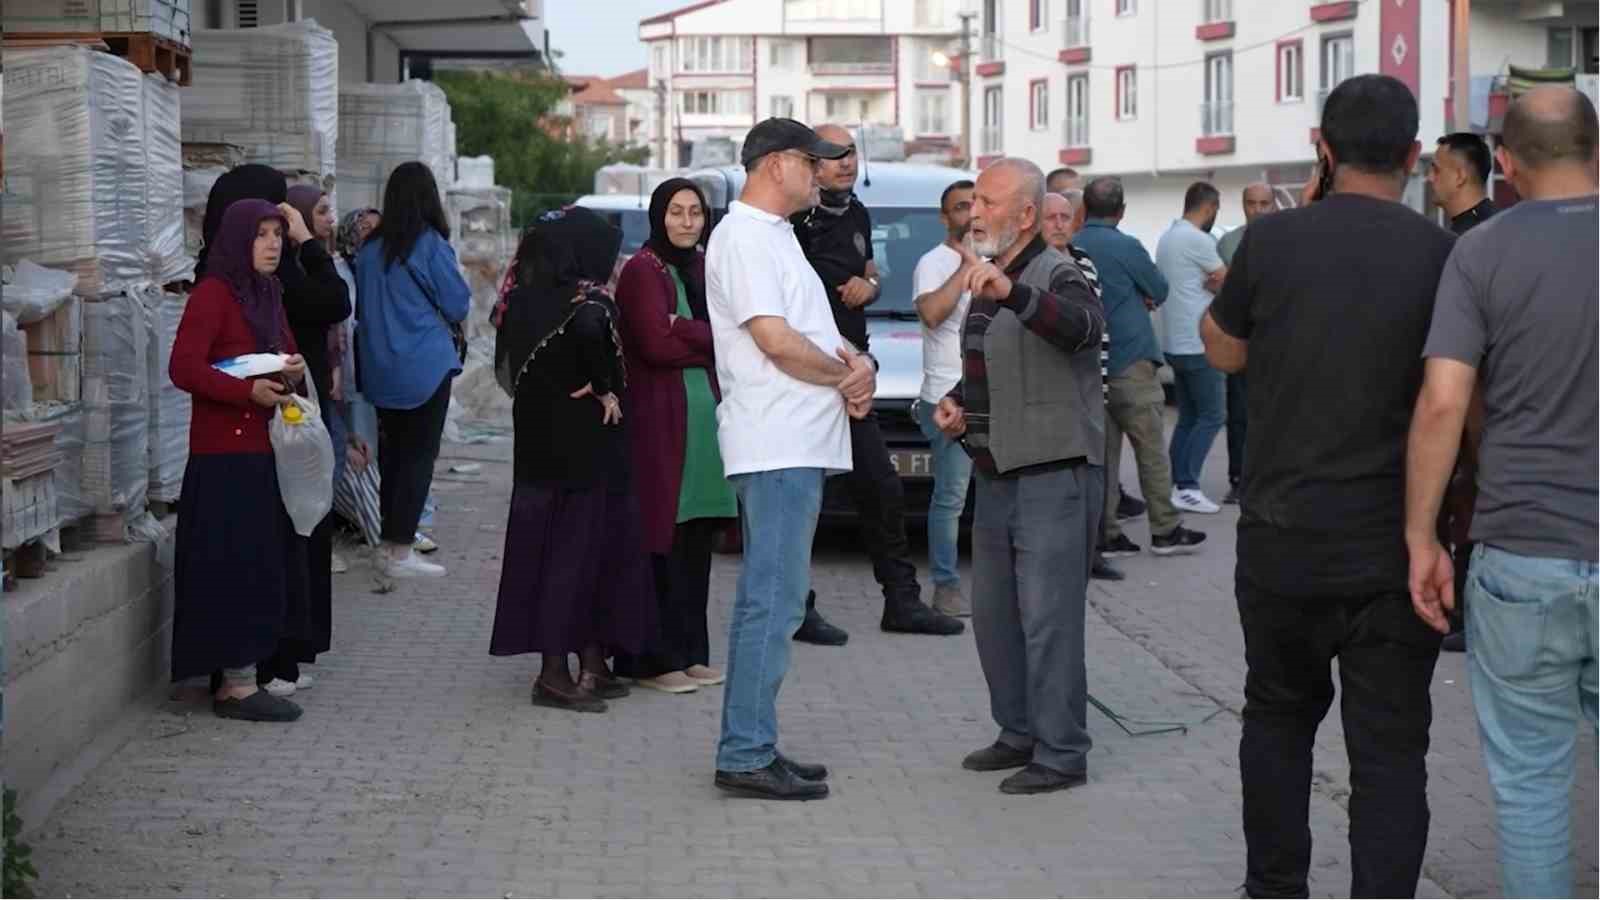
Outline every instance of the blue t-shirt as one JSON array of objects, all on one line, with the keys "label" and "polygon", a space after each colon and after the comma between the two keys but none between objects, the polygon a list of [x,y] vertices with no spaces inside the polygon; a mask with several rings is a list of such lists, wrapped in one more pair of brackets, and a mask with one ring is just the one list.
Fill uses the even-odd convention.
[{"label": "blue t-shirt", "polygon": [[1173,355],[1192,355],[1205,353],[1199,330],[1200,321],[1214,297],[1205,287],[1207,276],[1225,266],[1218,252],[1217,240],[1187,220],[1179,218],[1157,243],[1156,263],[1170,285],[1168,300],[1162,307],[1163,351]]},{"label": "blue t-shirt", "polygon": [[469,315],[471,291],[460,270],[452,247],[436,232],[429,228],[420,236],[407,259],[385,266],[382,238],[374,237],[365,244],[354,262],[357,285],[357,338],[359,390],[375,406],[382,409],[416,409],[428,401],[446,378],[461,373],[460,363],[446,321],[459,324]]}]

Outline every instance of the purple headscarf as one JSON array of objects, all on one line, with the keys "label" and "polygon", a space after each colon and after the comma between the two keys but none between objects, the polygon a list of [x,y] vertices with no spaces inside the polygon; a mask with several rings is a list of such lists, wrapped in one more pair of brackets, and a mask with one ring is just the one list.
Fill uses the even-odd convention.
[{"label": "purple headscarf", "polygon": [[287,192],[287,202],[299,212],[308,231],[315,237],[317,233],[317,227],[314,218],[314,209],[325,193],[322,189],[308,185],[298,184],[288,187]]},{"label": "purple headscarf", "polygon": [[281,211],[271,202],[258,199],[243,199],[235,202],[227,208],[211,248],[207,276],[219,278],[227,284],[241,308],[261,352],[284,350],[282,334],[283,310],[281,286],[275,274],[261,274],[254,269],[253,250],[260,223],[267,219],[279,220],[287,242],[287,225]]}]

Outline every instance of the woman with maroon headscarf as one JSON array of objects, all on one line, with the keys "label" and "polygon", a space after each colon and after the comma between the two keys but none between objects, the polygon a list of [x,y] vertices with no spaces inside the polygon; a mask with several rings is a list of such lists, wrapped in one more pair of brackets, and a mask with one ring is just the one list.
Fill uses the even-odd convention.
[{"label": "woman with maroon headscarf", "polygon": [[[191,294],[176,335],[169,370],[172,383],[193,395],[189,458],[178,510],[172,660],[173,680],[212,674],[215,712],[219,717],[259,721],[293,721],[301,715],[298,705],[257,688],[256,663],[272,655],[284,639],[305,639],[309,629],[306,605],[304,542],[297,539],[280,496],[267,423],[305,373],[285,312],[276,274],[289,227],[284,213],[270,201],[245,198],[229,205],[208,245],[207,272]],[[282,375],[240,380],[215,368],[214,362],[259,351],[290,354]]]}]

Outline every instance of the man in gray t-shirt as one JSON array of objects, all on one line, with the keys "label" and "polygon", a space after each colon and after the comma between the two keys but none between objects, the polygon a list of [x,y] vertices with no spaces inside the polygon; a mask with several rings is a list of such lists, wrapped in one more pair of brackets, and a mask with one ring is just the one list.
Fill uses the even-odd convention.
[{"label": "man in gray t-shirt", "polygon": [[1600,692],[1596,622],[1600,615],[1600,468],[1597,320],[1600,286],[1595,265],[1600,229],[1597,225],[1596,112],[1588,98],[1569,88],[1545,87],[1521,96],[1507,111],[1499,154],[1500,169],[1525,200],[1459,238],[1441,276],[1429,337],[1425,345],[1426,368],[1408,439],[1406,521],[1410,592],[1417,615],[1441,632],[1456,598],[1452,568],[1436,534],[1436,520],[1474,388],[1482,380],[1483,420],[1477,471],[1478,498],[1471,528],[1474,550],[1465,589],[1468,664],[1486,766],[1496,797],[1503,889],[1509,897],[1572,896],[1569,790],[1581,715],[1593,726]]}]

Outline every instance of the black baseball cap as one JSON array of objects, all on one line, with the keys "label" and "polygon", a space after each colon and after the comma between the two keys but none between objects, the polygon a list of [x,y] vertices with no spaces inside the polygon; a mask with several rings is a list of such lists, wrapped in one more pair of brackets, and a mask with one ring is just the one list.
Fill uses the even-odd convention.
[{"label": "black baseball cap", "polygon": [[847,154],[849,148],[822,139],[809,127],[794,119],[773,117],[760,122],[749,131],[742,148],[741,163],[746,166],[767,154],[791,150],[799,150],[819,159],[839,159]]}]

